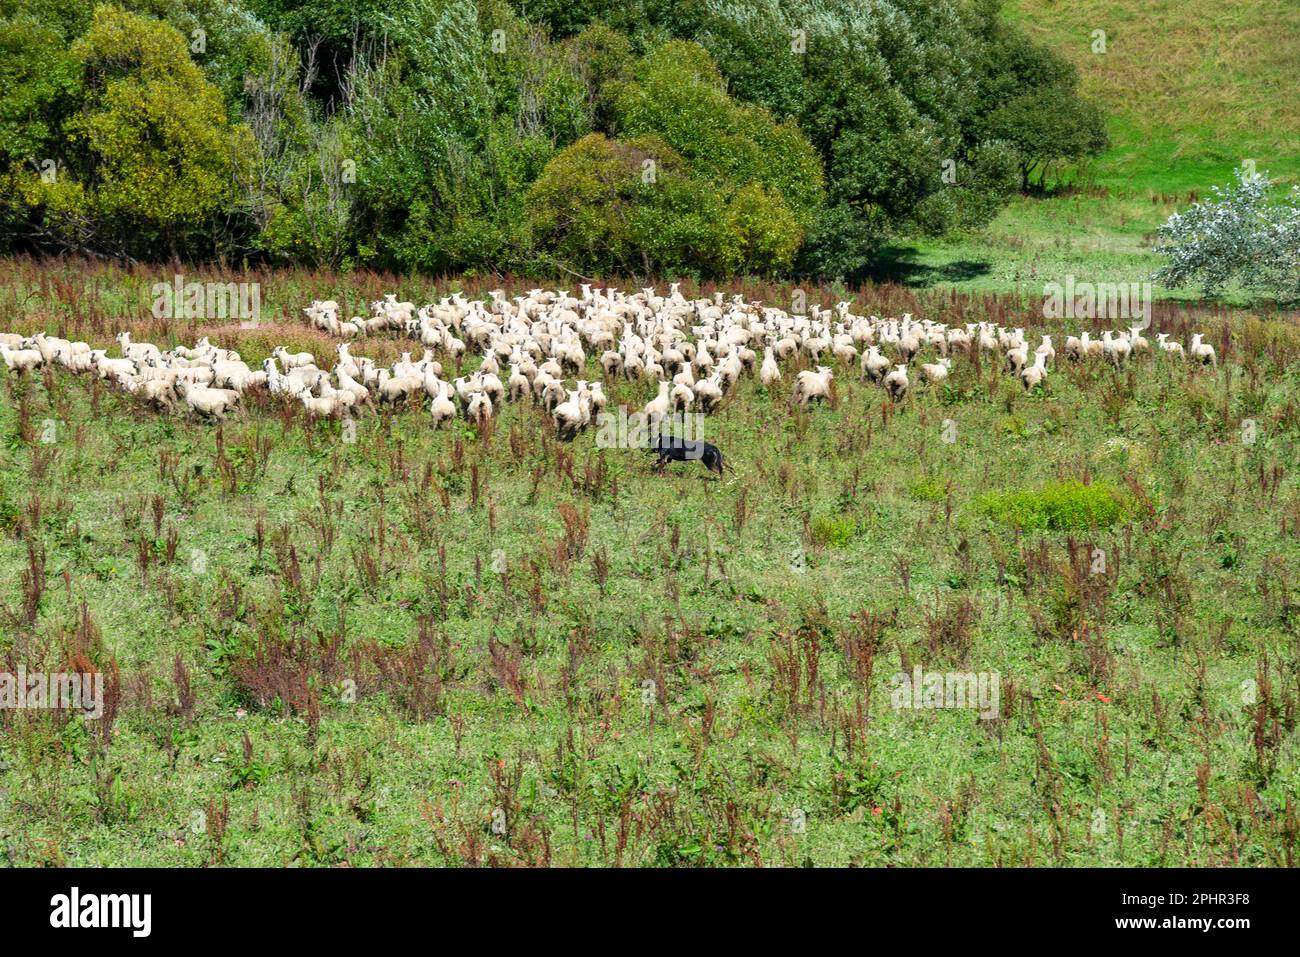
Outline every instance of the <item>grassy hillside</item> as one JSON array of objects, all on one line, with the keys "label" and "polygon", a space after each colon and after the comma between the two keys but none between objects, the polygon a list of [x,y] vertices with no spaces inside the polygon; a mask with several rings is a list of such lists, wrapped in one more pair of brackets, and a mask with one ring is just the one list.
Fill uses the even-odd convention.
[{"label": "grassy hillside", "polygon": [[[1052,47],[1078,65],[1084,91],[1099,100],[1110,113],[1111,150],[1088,170],[1094,182],[1111,190],[1168,193],[1203,191],[1208,184],[1226,180],[1245,158],[1277,176],[1293,178],[1300,174],[1300,96],[1296,95],[1300,65],[1300,6],[1290,0],[1155,0],[1138,4],[1121,0],[1013,0],[1008,9],[1034,38]],[[1107,53],[1091,52],[1091,33],[1099,28],[1107,32]]]},{"label": "grassy hillside", "polygon": [[[1036,296],[1045,278],[1059,279],[1070,271],[1081,278],[1116,281],[1143,279],[1160,261],[1149,251],[1153,232],[1169,215],[1215,184],[1227,183],[1245,159],[1286,183],[1300,181],[1300,96],[1296,95],[1300,63],[1300,6],[1287,0],[1159,0],[1137,4],[1108,0],[1012,0],[1006,9],[1031,35],[1071,59],[1080,69],[1083,89],[1106,107],[1112,144],[1107,153],[1064,177],[1084,189],[1063,197],[1018,199],[987,228],[975,235],[917,244],[900,252],[900,259],[913,280],[975,289],[1018,289]],[[1092,53],[1093,30],[1106,32],[1106,53]],[[1157,290],[1157,296],[1195,298],[1196,290]]]}]

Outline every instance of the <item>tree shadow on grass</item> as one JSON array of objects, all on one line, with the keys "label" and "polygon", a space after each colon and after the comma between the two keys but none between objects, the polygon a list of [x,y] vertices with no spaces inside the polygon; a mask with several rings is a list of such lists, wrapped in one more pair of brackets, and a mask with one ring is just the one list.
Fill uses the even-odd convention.
[{"label": "tree shadow on grass", "polygon": [[968,259],[962,259],[947,263],[933,265],[918,261],[919,251],[916,247],[903,245],[887,245],[878,250],[871,260],[862,267],[855,278],[859,281],[871,281],[877,283],[897,283],[908,286],[925,288],[940,284],[954,283],[972,280],[987,275],[991,270],[992,262]]}]

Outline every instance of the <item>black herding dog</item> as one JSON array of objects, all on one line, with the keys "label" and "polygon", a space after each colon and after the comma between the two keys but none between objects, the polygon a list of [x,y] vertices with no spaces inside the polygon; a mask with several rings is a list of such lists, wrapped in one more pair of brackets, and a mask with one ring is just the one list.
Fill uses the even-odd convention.
[{"label": "black herding dog", "polygon": [[724,459],[719,449],[711,443],[699,440],[686,439],[676,436],[659,434],[653,437],[647,451],[657,453],[659,457],[654,468],[662,469],[669,460],[678,461],[702,461],[708,470],[717,473],[721,478],[724,468]]}]

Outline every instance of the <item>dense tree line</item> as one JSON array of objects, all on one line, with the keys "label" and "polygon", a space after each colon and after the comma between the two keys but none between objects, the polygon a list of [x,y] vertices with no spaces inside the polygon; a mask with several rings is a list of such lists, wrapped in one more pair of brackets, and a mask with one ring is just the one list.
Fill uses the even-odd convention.
[{"label": "dense tree line", "polygon": [[1057,162],[1094,154],[1105,145],[1103,118],[1078,92],[1074,69],[1002,19],[997,0],[196,0],[0,0],[0,241],[7,250],[72,251],[125,259],[214,258],[447,272],[484,269],[544,274],[852,274],[893,234],[933,234],[988,222],[1010,195]]}]

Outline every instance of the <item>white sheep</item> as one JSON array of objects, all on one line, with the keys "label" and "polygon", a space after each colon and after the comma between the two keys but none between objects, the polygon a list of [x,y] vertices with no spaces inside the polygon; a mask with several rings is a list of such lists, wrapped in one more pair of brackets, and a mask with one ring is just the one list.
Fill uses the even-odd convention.
[{"label": "white sheep", "polygon": [[290,353],[282,346],[277,346],[273,351],[274,357],[278,359],[281,365],[287,371],[295,368],[315,366],[315,357],[309,352]]},{"label": "white sheep", "polygon": [[1046,365],[1046,354],[1038,353],[1035,357],[1034,363],[1021,371],[1020,377],[1026,391],[1030,391],[1035,387],[1045,383],[1047,374]]},{"label": "white sheep", "polygon": [[219,421],[224,420],[227,412],[239,404],[239,394],[231,390],[210,388],[189,383],[183,380],[178,380],[175,387],[176,391],[191,410],[205,418],[214,418]]},{"label": "white sheep", "polygon": [[466,407],[466,417],[480,426],[484,425],[492,417],[493,411],[492,399],[485,393],[479,392],[473,394]]},{"label": "white sheep", "polygon": [[707,414],[712,412],[720,405],[724,395],[721,376],[715,373],[715,375],[705,379],[698,380],[693,390],[695,404],[701,412]]},{"label": "white sheep", "polygon": [[829,367],[818,366],[816,371],[806,370],[800,372],[796,378],[793,398],[802,408],[806,409],[811,401],[826,401],[830,400],[833,372]]},{"label": "white sheep", "polygon": [[123,357],[141,361],[161,354],[159,348],[151,343],[132,343],[129,331],[123,331],[117,335],[116,340],[120,345]]},{"label": "white sheep", "polygon": [[10,349],[5,346],[0,346],[0,356],[3,360],[7,369],[22,374],[28,373],[44,364],[41,354],[37,349]]},{"label": "white sheep", "polygon": [[136,372],[136,364],[133,360],[122,358],[111,358],[106,355],[103,350],[93,350],[92,355],[95,367],[101,380],[112,378],[122,375],[134,376]]},{"label": "white sheep", "polygon": [[162,379],[125,379],[120,380],[127,391],[132,394],[144,399],[158,412],[171,412],[175,407],[176,394],[172,382]]},{"label": "white sheep", "polygon": [[1129,342],[1124,337],[1115,337],[1109,329],[1103,332],[1102,344],[1103,354],[1107,357],[1117,366],[1129,357],[1131,350]]},{"label": "white sheep", "polygon": [[1028,362],[1028,344],[1023,342],[1014,346],[1007,351],[1006,356],[1008,371],[1014,375],[1018,375]]},{"label": "white sheep", "polygon": [[671,383],[661,380],[658,385],[658,395],[644,406],[644,414],[649,422],[654,423],[665,417],[670,412],[670,395]]},{"label": "white sheep", "polygon": [[1202,341],[1203,333],[1195,333],[1192,338],[1189,349],[1191,358],[1204,364],[1209,364],[1217,367],[1217,356],[1213,346]]},{"label": "white sheep", "polygon": [[1168,341],[1168,333],[1161,333],[1157,335],[1158,346],[1166,355],[1175,356],[1180,359],[1185,359],[1185,352],[1182,344],[1176,341]]},{"label": "white sheep", "polygon": [[1043,356],[1044,366],[1055,363],[1056,352],[1050,334],[1043,334],[1041,343],[1035,351],[1035,356]]},{"label": "white sheep", "polygon": [[890,359],[880,353],[878,346],[872,344],[863,355],[860,363],[862,370],[872,382],[880,382],[885,376],[891,365]]},{"label": "white sheep", "polygon": [[892,401],[899,402],[906,394],[909,387],[908,370],[906,364],[900,363],[884,378],[884,388]]},{"label": "white sheep", "polygon": [[392,404],[406,401],[411,394],[424,387],[424,378],[420,376],[394,376],[386,370],[380,370],[379,380],[377,384],[378,402],[382,404]]},{"label": "white sheep", "polygon": [[456,417],[455,405],[451,400],[449,391],[440,393],[431,399],[430,413],[435,429],[450,426]]},{"label": "white sheep", "polygon": [[780,382],[782,376],[771,346],[767,346],[764,351],[764,357],[759,376],[760,380],[764,387],[770,389]]},{"label": "white sheep", "polygon": [[355,404],[368,406],[373,405],[369,390],[359,382],[342,366],[336,366],[335,373],[339,383],[339,389],[352,395]]},{"label": "white sheep", "polygon": [[938,362],[921,364],[920,369],[921,379],[929,385],[934,385],[943,381],[947,378],[952,365],[952,359],[944,358]]},{"label": "white sheep", "polygon": [[507,390],[511,401],[518,401],[531,395],[532,385],[528,378],[523,373],[518,364],[511,364],[511,372],[507,384]]},{"label": "white sheep", "polygon": [[564,441],[571,441],[590,419],[589,399],[580,391],[569,391],[567,400],[556,405],[551,414],[559,438]]},{"label": "white sheep", "polygon": [[302,393],[297,397],[304,407],[309,417],[314,420],[320,418],[332,418],[342,415],[344,407],[336,398],[315,396],[309,393]]}]

